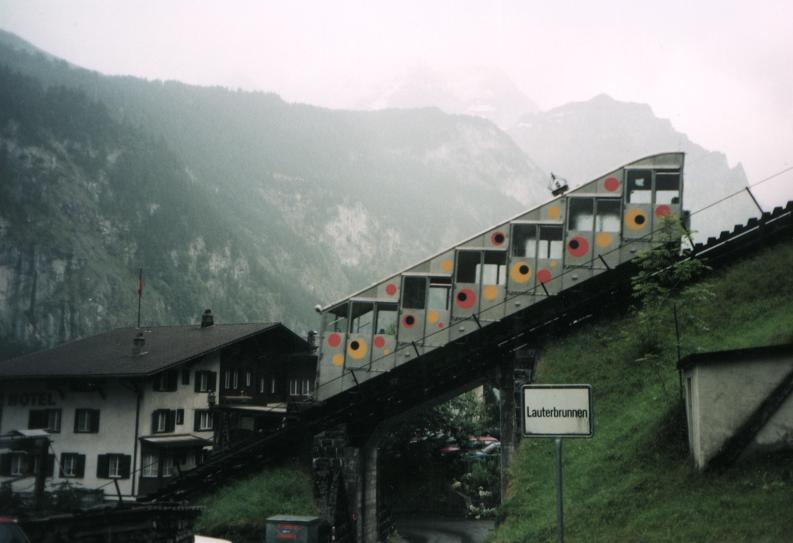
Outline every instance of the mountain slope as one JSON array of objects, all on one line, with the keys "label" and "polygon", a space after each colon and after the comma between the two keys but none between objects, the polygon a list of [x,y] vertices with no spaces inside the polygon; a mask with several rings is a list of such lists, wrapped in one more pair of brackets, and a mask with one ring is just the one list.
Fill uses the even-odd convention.
[{"label": "mountain slope", "polygon": [[437,70],[422,65],[408,70],[388,83],[384,84],[356,104],[359,109],[417,108],[436,107],[448,113],[472,115],[487,119],[505,129],[513,125],[521,115],[538,111],[536,104],[525,95],[503,71],[493,68],[480,66],[476,67],[471,66],[454,70]]},{"label": "mountain slope", "polygon": [[[620,102],[605,95],[600,95],[588,101],[567,104],[546,112],[526,115],[508,131],[517,144],[543,168],[563,176],[575,185],[593,178],[634,159],[659,152],[683,150],[686,154],[686,181],[684,200],[687,210],[696,210],[730,193],[742,190],[747,184],[746,176],[740,164],[733,168],[729,167],[725,156],[721,153],[709,151],[690,141],[686,135],[675,130],[669,121],[655,116],[649,106],[644,104]],[[757,210],[748,195],[741,195],[710,211],[701,213],[692,217],[692,228],[697,231],[700,238],[715,234],[736,224],[745,222],[749,216],[757,215]]]},{"label": "mountain slope", "polygon": [[136,321],[136,269],[141,264],[146,270],[143,322],[195,321],[204,307],[211,307],[230,320],[249,320],[266,316],[259,308],[268,307],[268,315],[289,317],[279,282],[264,290],[257,281],[268,276],[262,263],[251,257],[252,240],[234,230],[228,221],[212,207],[209,193],[192,181],[179,160],[158,140],[112,118],[103,104],[92,101],[80,92],[61,88],[43,89],[36,81],[0,67],[0,274],[0,355],[12,354],[31,347],[48,345]]},{"label": "mountain slope", "polygon": [[[195,314],[194,299],[222,299],[226,313],[214,308],[220,321],[278,319],[303,329],[316,327],[312,306],[319,302],[327,302],[431,253],[545,198],[544,175],[496,126],[482,119],[447,115],[435,110],[360,112],[336,111],[286,103],[274,95],[107,76],[81,69],[0,37],[0,64],[33,78],[50,92],[62,86],[87,96],[121,131],[133,130],[132,141],[147,140],[169,157],[166,171],[159,175],[159,161],[143,157],[140,162],[151,166],[148,176],[180,194],[179,182],[189,184],[183,191],[203,205],[203,211],[188,218],[185,223],[205,240],[203,221],[223,221],[221,231],[211,222],[205,227],[232,246],[213,257],[214,266],[234,268],[232,255],[245,258],[250,274],[225,281],[193,283],[182,292],[163,291],[166,307],[152,323],[189,321]],[[170,260],[157,255],[116,260],[128,277],[140,264],[152,278],[179,269],[182,252],[176,248],[177,256]],[[0,293],[0,299],[15,308],[4,324],[8,330],[16,330],[24,303]],[[85,172],[62,171],[64,182],[99,176],[99,171]],[[95,200],[88,213],[104,214],[109,201]],[[93,128],[80,125],[83,114],[74,114],[72,128],[89,132]],[[41,333],[44,344],[73,337]],[[45,150],[57,144],[44,138],[29,144]],[[186,254],[211,250],[193,240]],[[109,218],[109,229],[122,229],[123,217]],[[137,194],[147,190],[137,178],[128,185]],[[83,242],[78,235],[64,244],[65,252]],[[34,122],[29,118],[11,121],[21,126]],[[19,240],[13,240],[9,250],[20,252]],[[65,206],[73,196],[67,192],[61,195]],[[180,219],[184,213],[177,210],[167,216]],[[169,229],[167,221],[155,228]]]}]

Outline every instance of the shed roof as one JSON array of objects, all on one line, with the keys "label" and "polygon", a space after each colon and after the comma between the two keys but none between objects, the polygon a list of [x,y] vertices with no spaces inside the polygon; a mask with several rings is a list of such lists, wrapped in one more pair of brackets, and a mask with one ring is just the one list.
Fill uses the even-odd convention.
[{"label": "shed roof", "polygon": [[[245,323],[241,324],[216,324],[202,328],[198,325],[180,326],[162,326],[143,329],[130,328],[120,328],[86,338],[66,343],[50,349],[25,355],[0,362],[0,380],[7,379],[54,377],[72,378],[81,377],[126,377],[151,375],[259,334],[274,334],[284,338],[295,346],[296,351],[309,350],[308,343],[280,323]],[[144,354],[132,355],[133,339],[142,330],[145,339]]]},{"label": "shed roof", "polygon": [[689,355],[681,359],[678,364],[678,369],[685,370],[697,365],[724,362],[741,361],[761,357],[785,355],[793,355],[793,343],[737,349],[699,353]]}]

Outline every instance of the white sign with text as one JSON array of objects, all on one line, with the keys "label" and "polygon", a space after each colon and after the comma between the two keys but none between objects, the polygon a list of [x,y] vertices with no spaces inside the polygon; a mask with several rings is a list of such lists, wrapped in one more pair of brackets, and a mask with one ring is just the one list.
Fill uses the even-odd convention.
[{"label": "white sign with text", "polygon": [[522,399],[523,423],[523,435],[527,437],[591,437],[593,433],[593,423],[591,385],[524,385]]}]

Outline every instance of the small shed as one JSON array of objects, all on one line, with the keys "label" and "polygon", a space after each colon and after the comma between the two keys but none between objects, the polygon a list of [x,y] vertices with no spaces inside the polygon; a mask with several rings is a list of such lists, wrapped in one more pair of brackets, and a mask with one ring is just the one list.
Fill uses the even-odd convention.
[{"label": "small shed", "polygon": [[757,452],[788,448],[793,448],[793,343],[787,344],[693,354],[682,359],[679,364],[684,386],[689,446],[696,468],[702,469],[729,465],[744,456]]}]

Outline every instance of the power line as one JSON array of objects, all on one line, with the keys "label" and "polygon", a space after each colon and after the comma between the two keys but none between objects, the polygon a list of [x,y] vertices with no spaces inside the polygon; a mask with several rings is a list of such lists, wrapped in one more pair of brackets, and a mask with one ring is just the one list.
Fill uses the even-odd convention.
[{"label": "power line", "polygon": [[793,170],[793,166],[790,166],[763,179],[754,183],[747,185],[747,187],[742,188],[735,192],[727,195],[722,198],[711,203],[697,210],[690,213],[691,216],[706,210],[735,196],[744,192],[748,188],[755,187],[792,170]]}]

